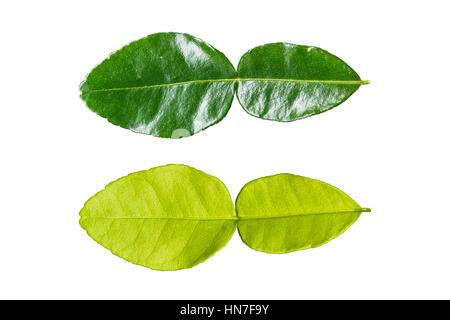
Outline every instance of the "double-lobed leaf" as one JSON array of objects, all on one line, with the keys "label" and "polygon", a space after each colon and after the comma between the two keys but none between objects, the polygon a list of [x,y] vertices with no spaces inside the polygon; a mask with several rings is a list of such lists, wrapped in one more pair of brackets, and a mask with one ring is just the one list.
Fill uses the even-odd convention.
[{"label": "double-lobed leaf", "polygon": [[280,174],[273,176],[265,177],[254,180],[245,185],[239,194],[236,201],[236,209],[238,217],[238,229],[243,242],[253,249],[269,253],[285,253],[305,249],[317,247],[324,244],[340,235],[355,222],[363,211],[369,211],[369,209],[362,208],[346,194],[337,188],[321,181],[292,174]]},{"label": "double-lobed leaf", "polygon": [[132,131],[167,138],[178,138],[192,135],[217,123],[225,117],[231,105],[237,83],[237,97],[243,108],[250,114],[260,118],[279,121],[292,121],[321,113],[340,104],[358,89],[360,85],[366,83],[343,61],[322,49],[285,43],[273,43],[257,47],[247,52],[240,60],[237,72],[224,54],[203,41],[187,34],[170,32],[153,34],[145,38],[133,42],[116,52],[92,70],[80,87],[82,98],[90,109],[114,124]]},{"label": "double-lobed leaf", "polygon": [[80,224],[93,239],[116,255],[130,262],[157,270],[175,270],[192,267],[206,260],[226,245],[232,236],[237,225],[242,240],[253,249],[270,253],[284,253],[319,246],[338,236],[357,220],[361,213],[369,210],[361,207],[343,192],[336,188],[320,181],[290,174],[283,174],[257,179],[245,185],[236,199],[236,212],[228,191],[220,180],[196,169],[183,165],[168,165],[130,174],[111,183],[86,202],[80,213]]}]

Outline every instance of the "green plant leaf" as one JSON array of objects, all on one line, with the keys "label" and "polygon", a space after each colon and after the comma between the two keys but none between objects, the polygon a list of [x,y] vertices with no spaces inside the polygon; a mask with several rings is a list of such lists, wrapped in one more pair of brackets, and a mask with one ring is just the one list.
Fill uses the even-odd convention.
[{"label": "green plant leaf", "polygon": [[236,72],[233,66],[222,53],[203,41],[187,34],[175,33],[157,33],[129,44],[113,54],[92,70],[80,87],[82,98],[89,108],[115,125],[137,132],[165,138],[177,138],[191,135],[219,122],[225,117],[233,101]]},{"label": "green plant leaf", "polygon": [[194,266],[204,261],[226,245],[233,234],[236,226],[236,217],[233,203],[227,189],[219,179],[185,165],[168,165],[130,174],[114,181],[86,202],[80,213],[80,224],[94,240],[117,255],[133,263],[158,270],[175,270]]},{"label": "green plant leaf", "polygon": [[365,84],[369,81],[362,81],[356,72],[345,63],[337,57],[319,48],[283,43],[271,43],[254,48],[243,55],[238,66],[239,85],[237,91],[237,96],[241,105],[249,114],[260,118],[285,122],[297,120],[321,113],[335,107],[343,102],[357,90],[361,84]]},{"label": "green plant leaf", "polygon": [[370,211],[370,209],[362,208],[353,200],[338,188],[317,180],[290,174],[279,174],[254,180],[246,184],[240,192],[236,200],[236,207],[238,219],[238,230],[242,240],[250,247],[256,250],[271,253],[285,253],[319,246],[339,236],[359,218],[361,212]]}]

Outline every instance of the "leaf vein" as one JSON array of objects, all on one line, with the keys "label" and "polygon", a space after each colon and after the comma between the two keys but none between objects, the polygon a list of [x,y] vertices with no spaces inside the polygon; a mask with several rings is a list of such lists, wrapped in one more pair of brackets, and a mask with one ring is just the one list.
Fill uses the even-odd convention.
[{"label": "leaf vein", "polygon": [[308,83],[326,84],[347,85],[363,85],[371,83],[367,80],[324,80],[302,79],[290,79],[268,78],[231,78],[227,79],[203,79],[163,84],[150,85],[144,86],[126,87],[122,87],[103,89],[97,89],[87,90],[83,92],[84,94],[100,92],[121,91],[130,90],[151,89],[156,88],[178,86],[194,84],[208,83],[225,82],[232,82],[236,81],[241,82],[249,81],[260,82],[275,82]]},{"label": "leaf vein", "polygon": [[133,219],[137,220],[142,219],[156,219],[179,220],[192,220],[203,221],[226,220],[246,220],[269,219],[284,218],[304,216],[309,215],[316,215],[337,214],[354,213],[371,212],[371,208],[356,208],[358,209],[341,210],[325,211],[311,212],[307,212],[295,214],[282,215],[276,216],[269,216],[235,217],[204,218],[186,217],[115,217],[97,216],[93,216],[89,217],[85,216],[85,218],[90,219],[108,219],[117,220],[121,219],[125,220],[128,219],[132,220]]}]

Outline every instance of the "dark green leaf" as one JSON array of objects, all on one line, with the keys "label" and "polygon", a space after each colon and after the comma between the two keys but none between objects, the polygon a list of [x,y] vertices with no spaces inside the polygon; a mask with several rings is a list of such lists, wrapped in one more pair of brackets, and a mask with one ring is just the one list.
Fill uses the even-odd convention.
[{"label": "dark green leaf", "polygon": [[235,69],[223,54],[208,44],[187,34],[175,33],[158,33],[131,43],[113,54],[90,72],[81,87],[81,96],[90,109],[114,124],[133,131],[168,138],[177,138],[194,134],[222,120],[230,108],[234,95]]},{"label": "dark green leaf", "polygon": [[273,43],[256,47],[244,54],[239,63],[238,68],[239,85],[237,91],[237,97],[242,106],[249,114],[264,119],[280,121],[291,121],[304,118],[321,113],[335,107],[346,100],[362,85],[369,82],[361,80],[357,73],[344,62],[335,56],[319,48],[283,43]]},{"label": "dark green leaf", "polygon": [[353,200],[338,188],[317,180],[290,174],[278,174],[278,175],[261,178],[247,183],[240,192],[236,201],[236,207],[238,218],[238,230],[243,241],[250,247],[256,250],[271,253],[285,253],[303,249],[317,247],[339,236],[358,219],[361,213],[370,209],[362,208]]},{"label": "dark green leaf", "polygon": [[94,240],[117,255],[133,263],[159,270],[175,270],[194,266],[204,261],[226,245],[233,234],[236,226],[236,217],[233,203],[227,189],[219,179],[185,165],[168,165],[130,174],[113,182],[86,202],[80,213],[80,224]]}]

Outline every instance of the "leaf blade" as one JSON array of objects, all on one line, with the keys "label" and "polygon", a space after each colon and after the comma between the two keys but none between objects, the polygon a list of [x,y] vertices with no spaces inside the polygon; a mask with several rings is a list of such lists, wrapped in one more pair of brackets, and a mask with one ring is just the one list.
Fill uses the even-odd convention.
[{"label": "leaf blade", "polygon": [[169,165],[135,173],[114,181],[86,202],[80,213],[80,224],[94,240],[115,254],[130,262],[157,270],[176,270],[191,267],[206,260],[226,245],[233,234],[236,226],[235,210],[228,191],[220,180],[195,169],[182,165]]},{"label": "leaf blade", "polygon": [[242,80],[238,83],[237,97],[241,105],[247,113],[256,117],[274,121],[287,122],[301,119],[327,111],[337,106],[346,100],[358,89],[360,85],[369,83],[360,79],[359,75],[344,62],[335,56],[319,48],[296,45],[285,43],[272,43],[253,48],[242,56],[238,66],[238,78]]},{"label": "leaf blade", "polygon": [[273,176],[265,177],[251,181],[243,187],[236,200],[236,209],[238,217],[238,231],[244,243],[251,248],[260,251],[270,253],[286,253],[321,246],[340,235],[357,220],[362,212],[369,211],[365,208],[362,208],[346,194],[337,188],[318,180],[289,174],[281,174]]},{"label": "leaf blade", "polygon": [[90,109],[114,124],[136,132],[167,138],[178,138],[172,134],[178,130],[184,130],[185,135],[192,135],[217,123],[225,117],[231,105],[234,94],[234,81],[236,74],[234,67],[222,53],[201,40],[187,34],[175,33],[157,33],[131,43],[113,54],[92,70],[80,87],[81,97]]}]

